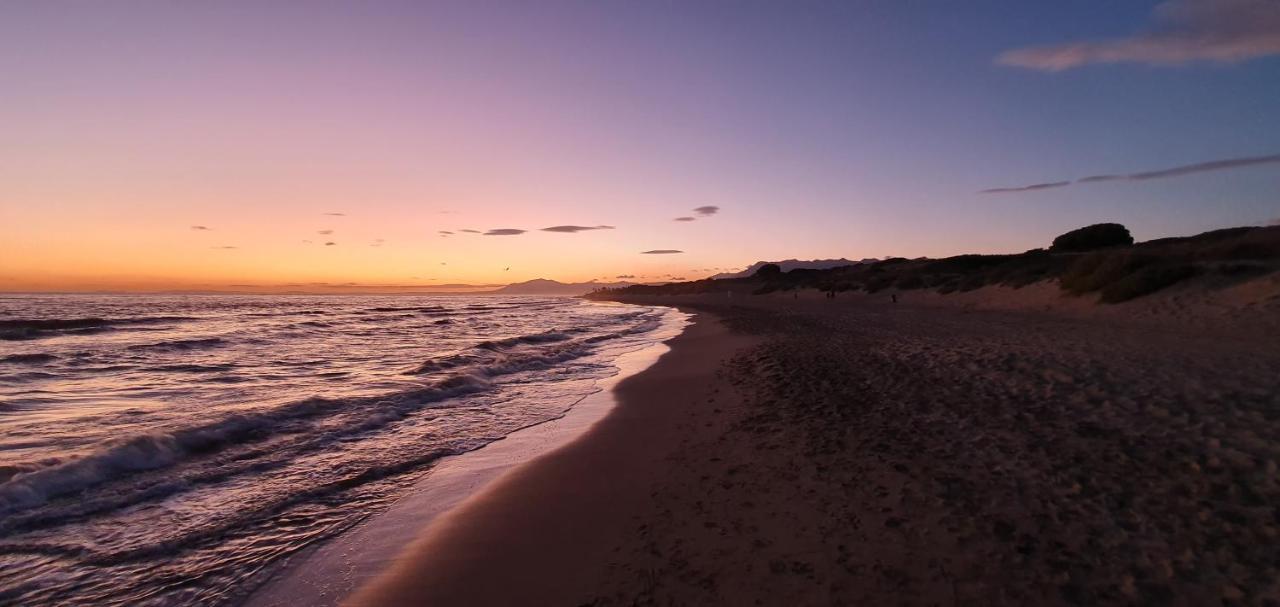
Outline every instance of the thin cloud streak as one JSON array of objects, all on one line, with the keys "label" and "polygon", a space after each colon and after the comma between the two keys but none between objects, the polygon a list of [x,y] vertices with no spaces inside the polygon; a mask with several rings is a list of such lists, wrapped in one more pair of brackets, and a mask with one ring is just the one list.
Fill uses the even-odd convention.
[{"label": "thin cloud streak", "polygon": [[1076,181],[1080,183],[1099,182],[1121,180],[1145,180],[1179,176],[1196,173],[1268,164],[1280,163],[1280,154],[1273,155],[1227,159],[1185,165],[1168,169],[1122,175],[1099,175],[1082,178]]},{"label": "thin cloud streak", "polygon": [[200,225],[194,225],[189,228],[196,231],[212,231],[212,229],[206,226]]},{"label": "thin cloud streak", "polygon": [[1092,64],[1134,63],[1162,66],[1176,66],[1199,61],[1234,63],[1280,53],[1280,3],[1273,0],[1170,0],[1157,5],[1152,14],[1152,25],[1129,37],[1110,40],[1078,42],[1016,49],[1004,52],[996,58],[997,64],[1054,72]]},{"label": "thin cloud streak", "polygon": [[656,250],[651,250],[642,252],[641,254],[653,255],[666,254],[679,254],[684,252],[680,250],[664,249],[658,249]]},{"label": "thin cloud streak", "polygon": [[614,226],[602,225],[592,226],[562,225],[560,226],[554,226],[541,229],[541,231],[563,233],[575,233],[583,231],[602,230],[611,230],[615,229]]},{"label": "thin cloud streak", "polygon": [[693,209],[696,214],[703,216],[708,216],[713,215],[719,212],[720,207],[712,205],[705,206],[701,206]]},{"label": "thin cloud streak", "polygon": [[1070,180],[1057,182],[1034,184],[1026,186],[993,188],[982,190],[978,193],[986,194],[1024,192],[1064,187],[1071,184]]},{"label": "thin cloud streak", "polygon": [[1073,183],[1096,183],[1116,181],[1141,181],[1182,176],[1191,174],[1271,164],[1280,164],[1280,154],[1217,160],[1191,164],[1165,169],[1127,174],[1108,174],[1089,176],[1072,181],[1063,181],[1016,187],[1006,187],[981,190],[980,194],[1024,192],[1064,187]]},{"label": "thin cloud streak", "polygon": [[677,217],[672,221],[683,222],[691,222],[696,220],[696,217],[686,216]]},{"label": "thin cloud streak", "polygon": [[327,213],[323,213],[321,214],[327,216],[340,217],[345,217],[346,215],[345,213],[335,212],[328,212]]},{"label": "thin cloud streak", "polygon": [[482,235],[491,236],[509,236],[518,235],[526,233],[526,230],[518,229],[490,229]]}]

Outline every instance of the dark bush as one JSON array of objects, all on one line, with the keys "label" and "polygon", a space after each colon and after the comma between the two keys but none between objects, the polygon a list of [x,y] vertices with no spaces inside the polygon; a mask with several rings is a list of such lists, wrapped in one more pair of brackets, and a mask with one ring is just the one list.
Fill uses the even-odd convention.
[{"label": "dark bush", "polygon": [[1118,251],[1114,252],[1094,252],[1077,259],[1060,278],[1061,288],[1075,294],[1080,294],[1097,291],[1154,261],[1153,257],[1137,254],[1127,251]]},{"label": "dark bush", "polygon": [[1054,252],[1081,252],[1110,247],[1132,245],[1134,240],[1130,233],[1123,225],[1114,223],[1102,223],[1088,226],[1065,233],[1054,239],[1050,250]]},{"label": "dark bush", "polygon": [[777,264],[769,263],[761,266],[754,274],[755,277],[769,279],[776,278],[782,275],[781,267]]},{"label": "dark bush", "polygon": [[902,290],[909,290],[922,288],[926,286],[924,279],[918,274],[905,274],[895,282],[895,287]]},{"label": "dark bush", "polygon": [[1189,264],[1163,264],[1144,267],[1119,279],[1102,289],[1100,300],[1106,303],[1119,303],[1158,291],[1190,277],[1196,274],[1196,268]]}]

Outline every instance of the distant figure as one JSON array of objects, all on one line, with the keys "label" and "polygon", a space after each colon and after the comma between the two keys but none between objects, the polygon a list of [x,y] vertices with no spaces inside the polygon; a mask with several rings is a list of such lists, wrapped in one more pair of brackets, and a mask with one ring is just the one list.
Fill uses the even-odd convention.
[{"label": "distant figure", "polygon": [[891,294],[891,299],[892,303],[897,303],[898,299],[896,294]]}]

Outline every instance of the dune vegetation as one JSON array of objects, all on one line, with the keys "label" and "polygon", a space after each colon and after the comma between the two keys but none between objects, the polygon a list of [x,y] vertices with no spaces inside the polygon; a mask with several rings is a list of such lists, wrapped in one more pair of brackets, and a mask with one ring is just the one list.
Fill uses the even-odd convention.
[{"label": "dune vegetation", "polygon": [[894,258],[821,270],[795,269],[784,273],[774,264],[763,266],[751,277],[635,286],[601,292],[597,295],[638,295],[687,294],[730,290],[757,294],[804,289],[840,292],[855,291],[874,293],[890,289],[905,291],[927,289],[942,293],[963,292],[996,285],[1017,288],[1044,281],[1056,281],[1063,290],[1074,295],[1095,295],[1102,303],[1119,303],[1150,294],[1195,277],[1217,278],[1217,283],[1231,283],[1280,270],[1280,226],[1219,229],[1193,236],[1165,238],[1136,243],[1122,225],[1111,223],[1084,227],[1056,237],[1050,247],[1013,254],[966,254],[943,258]]}]

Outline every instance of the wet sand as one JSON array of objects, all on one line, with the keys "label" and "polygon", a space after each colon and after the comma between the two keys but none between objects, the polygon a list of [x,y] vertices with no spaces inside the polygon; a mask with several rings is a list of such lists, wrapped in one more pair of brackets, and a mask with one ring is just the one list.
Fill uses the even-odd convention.
[{"label": "wet sand", "polygon": [[1280,600],[1280,484],[1280,339],[1255,327],[1271,326],[1270,309],[1196,325],[1151,315],[1132,321],[1117,307],[1100,316],[888,302],[887,298],[850,296],[832,301],[807,294],[803,298],[686,296],[648,299],[703,313],[657,365],[619,386],[620,406],[582,439],[511,474],[489,491],[440,520],[390,573],[360,594],[353,604],[490,605],[1162,604],[1260,604]]}]

